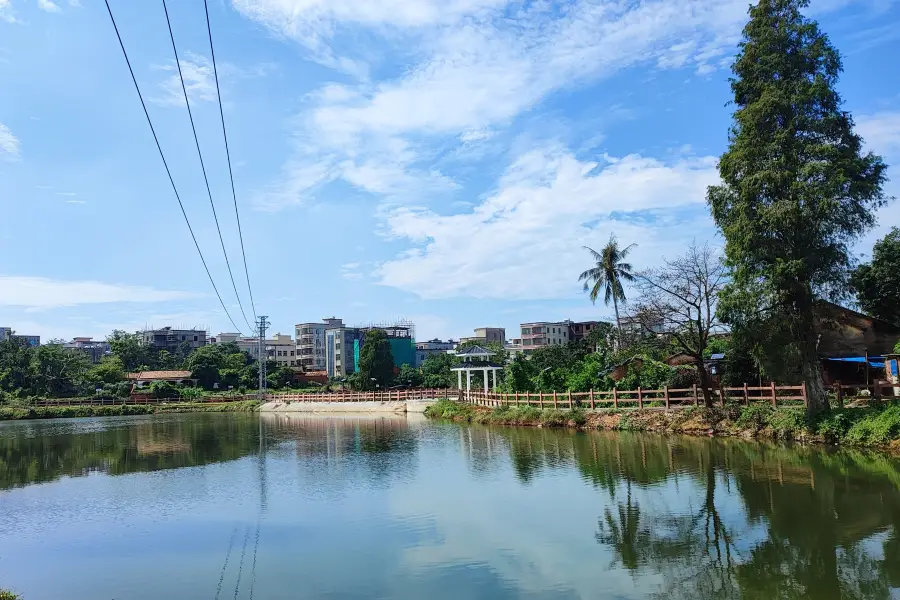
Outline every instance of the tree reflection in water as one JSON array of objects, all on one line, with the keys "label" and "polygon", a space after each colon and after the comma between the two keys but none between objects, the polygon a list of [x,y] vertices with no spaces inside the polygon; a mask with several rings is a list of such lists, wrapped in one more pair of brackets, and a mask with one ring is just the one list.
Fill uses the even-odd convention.
[{"label": "tree reflection in water", "polygon": [[[890,598],[900,582],[900,461],[887,455],[820,448],[775,446],[730,440],[591,432],[574,436],[518,429],[494,429],[493,434],[506,441],[514,471],[524,483],[555,462],[571,455],[585,480],[604,491],[610,502],[599,518],[595,539],[610,550],[616,562],[635,576],[654,575],[662,579],[659,598],[817,598]],[[690,511],[669,505],[675,497],[689,500]]]}]

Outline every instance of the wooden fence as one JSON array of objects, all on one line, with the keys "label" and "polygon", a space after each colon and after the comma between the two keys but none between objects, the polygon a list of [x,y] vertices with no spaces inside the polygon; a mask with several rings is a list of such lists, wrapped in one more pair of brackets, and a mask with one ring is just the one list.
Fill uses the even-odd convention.
[{"label": "wooden fence", "polygon": [[[492,407],[509,406],[533,406],[539,408],[572,408],[579,407],[591,409],[600,408],[644,408],[648,407],[671,408],[702,405],[704,401],[703,389],[695,385],[690,388],[675,388],[623,390],[572,392],[505,393],[472,391],[467,395],[463,392],[462,397],[472,404]],[[807,402],[805,385],[793,386],[777,386],[773,383],[767,386],[722,387],[708,390],[715,404],[723,406],[730,402],[744,404],[764,402],[773,406],[788,405],[805,406]]]},{"label": "wooden fence", "polygon": [[[655,407],[667,409],[704,404],[703,389],[695,385],[690,388],[675,388],[597,391],[593,390],[586,392],[505,393],[474,391],[460,393],[460,399],[477,405],[492,407],[511,406],[531,406],[539,408],[561,408],[570,409],[577,407],[592,409],[599,408],[640,408]],[[752,386],[709,388],[710,395],[715,405],[764,403],[774,406],[807,406],[807,392],[805,383],[794,386],[776,386],[773,382],[766,386]],[[858,399],[895,400],[900,398],[889,384],[863,386],[836,384],[828,389],[840,408],[848,401]],[[869,390],[868,395],[861,394],[861,390]]]},{"label": "wooden fence", "polygon": [[299,393],[281,393],[267,394],[266,399],[272,401],[297,402],[376,402],[447,399],[459,399],[459,391],[454,389],[407,389],[403,390],[388,390],[361,392],[348,390],[333,392]]}]

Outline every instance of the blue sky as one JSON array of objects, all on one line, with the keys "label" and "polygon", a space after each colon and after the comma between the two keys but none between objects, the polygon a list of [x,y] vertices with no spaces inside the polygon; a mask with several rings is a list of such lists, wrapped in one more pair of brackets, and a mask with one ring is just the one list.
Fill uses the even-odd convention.
[{"label": "blue sky", "polygon": [[[704,202],[705,186],[717,182],[716,159],[725,147],[730,120],[728,70],[746,16],[747,0],[548,1],[464,0],[209,0],[249,270],[257,311],[269,315],[275,331],[292,332],[293,324],[334,315],[356,324],[405,316],[418,324],[418,339],[467,335],[478,326],[505,326],[511,338],[521,321],[608,318],[612,309],[591,305],[575,278],[590,263],[582,244],[600,248],[613,231],[623,243],[638,243],[632,262],[641,269],[676,255],[693,239],[719,244]],[[47,339],[171,324],[208,327],[212,333],[234,330],[218,304],[195,251],[151,137],[102,1],[0,0],[0,324]],[[238,325],[247,333],[225,267],[185,110],[161,2],[110,2],[187,211],[221,292]],[[868,145],[896,165],[900,157],[900,0],[813,0],[810,10],[844,55],[845,72],[839,87]],[[202,2],[171,1],[169,10],[223,233],[244,306],[251,321],[222,140]],[[880,212],[880,226],[859,244],[861,254],[900,217],[896,202]]]}]

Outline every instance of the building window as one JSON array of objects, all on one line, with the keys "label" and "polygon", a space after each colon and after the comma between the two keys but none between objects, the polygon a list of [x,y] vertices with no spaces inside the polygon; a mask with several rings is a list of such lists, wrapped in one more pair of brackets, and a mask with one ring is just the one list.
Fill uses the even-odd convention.
[{"label": "building window", "polygon": [[197,337],[195,334],[194,339],[195,342],[198,341],[198,335]]}]

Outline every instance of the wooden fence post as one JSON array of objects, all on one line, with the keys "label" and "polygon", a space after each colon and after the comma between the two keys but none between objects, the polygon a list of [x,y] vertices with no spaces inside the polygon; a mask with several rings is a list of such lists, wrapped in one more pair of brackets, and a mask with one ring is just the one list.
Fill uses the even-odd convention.
[{"label": "wooden fence post", "polygon": [[836,392],[836,396],[838,405],[841,409],[844,407],[843,396],[842,386],[840,380],[835,382]]},{"label": "wooden fence post", "polygon": [[557,393],[554,389],[553,394],[553,403],[554,409],[557,409],[558,407],[557,397]]},{"label": "wooden fence post", "polygon": [[670,407],[670,397],[668,384],[664,386],[664,390],[665,408],[668,410]]},{"label": "wooden fence post", "polygon": [[777,396],[775,383],[776,382],[772,381],[770,382],[771,402],[773,407],[777,407]]},{"label": "wooden fence post", "polygon": [[693,392],[694,405],[699,407],[699,399],[697,387],[697,384],[693,384],[692,388]]},{"label": "wooden fence post", "polygon": [[519,394],[517,390],[515,393],[515,404],[518,408],[519,404]]},{"label": "wooden fence post", "polygon": [[571,410],[573,409],[573,405],[572,400],[571,390],[568,390],[568,400],[569,410]]},{"label": "wooden fence post", "polygon": [[743,385],[743,394],[744,404],[749,407],[749,395],[748,386],[746,382]]},{"label": "wooden fence post", "polygon": [[804,381],[802,382],[801,383],[801,394],[803,401],[804,408],[808,406],[808,400],[806,382]]},{"label": "wooden fence post", "polygon": [[873,392],[872,396],[876,401],[881,399],[882,389],[880,384],[877,380],[873,382]]},{"label": "wooden fence post", "polygon": [[726,395],[724,387],[723,388],[722,384],[720,379],[719,385],[719,389],[720,401],[722,408],[724,408],[726,403],[726,399],[725,397]]},{"label": "wooden fence post", "polygon": [[617,388],[613,387],[613,396],[614,408],[618,410],[618,395]]},{"label": "wooden fence post", "polygon": [[594,392],[592,388],[591,389],[589,393],[590,395],[590,406],[592,410],[595,408]]},{"label": "wooden fence post", "polygon": [[539,408],[542,409],[544,408],[543,393],[542,391],[539,391]]},{"label": "wooden fence post", "polygon": [[637,391],[638,408],[643,408],[643,397],[642,390],[641,386],[638,386]]}]

